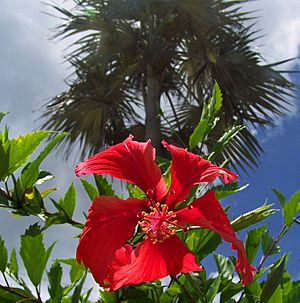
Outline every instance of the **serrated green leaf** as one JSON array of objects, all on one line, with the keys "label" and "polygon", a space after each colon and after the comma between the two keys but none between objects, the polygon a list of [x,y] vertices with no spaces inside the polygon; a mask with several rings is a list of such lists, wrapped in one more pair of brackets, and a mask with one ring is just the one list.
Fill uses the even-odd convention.
[{"label": "serrated green leaf", "polygon": [[215,83],[212,96],[209,101],[204,103],[202,111],[200,120],[198,124],[191,135],[189,139],[189,148],[194,149],[200,142],[204,142],[207,136],[210,132],[216,125],[219,119],[217,116],[217,114],[220,109],[222,105],[222,94],[219,85]]},{"label": "serrated green leaf", "polygon": [[217,254],[214,254],[214,259],[216,263],[218,270],[220,276],[226,279],[230,279],[229,280],[233,278],[234,268],[234,267],[230,259],[221,255]]},{"label": "serrated green leaf", "polygon": [[70,279],[71,283],[75,283],[81,279],[86,270],[85,267],[77,262],[76,259],[70,258],[68,259],[59,259],[58,261],[61,263],[71,266],[70,275]]},{"label": "serrated green leaf", "polygon": [[35,160],[29,163],[26,166],[22,171],[20,178],[23,189],[32,188],[35,183],[37,182],[39,175],[39,167],[42,162],[53,149],[67,134],[66,133],[63,133],[56,135],[46,146]]},{"label": "serrated green leaf", "polygon": [[300,199],[300,190],[298,190],[298,191],[294,193],[288,202],[286,202],[283,208],[283,216],[284,222],[288,225],[290,225],[293,221],[294,217],[297,212],[298,206]]},{"label": "serrated green leaf", "polygon": [[86,272],[85,274],[82,278],[79,284],[75,287],[72,297],[71,303],[79,303],[80,301],[82,288],[86,278]]},{"label": "serrated green leaf", "polygon": [[269,274],[267,279],[262,288],[262,291],[260,297],[260,303],[267,303],[277,288],[279,286],[283,276],[284,270],[285,265],[287,257],[285,254],[282,258],[280,258],[278,262],[274,267]]},{"label": "serrated green leaf", "polygon": [[18,265],[17,260],[16,253],[15,249],[12,249],[10,257],[9,266],[9,270],[12,275],[17,278],[18,276]]},{"label": "serrated green leaf", "polygon": [[234,230],[235,231],[239,231],[250,226],[255,224],[259,222],[273,214],[277,212],[279,210],[273,209],[270,208],[274,205],[272,204],[264,204],[264,205],[260,207],[242,215],[236,219],[231,222],[231,225]]},{"label": "serrated green leaf", "polygon": [[26,231],[21,237],[20,255],[22,259],[27,272],[29,278],[35,287],[39,285],[49,257],[54,245],[54,243],[46,250],[43,243],[43,236],[39,227],[37,224],[33,224]]},{"label": "serrated green leaf", "polygon": [[189,139],[189,147],[191,150],[195,148],[199,143],[204,141],[207,130],[208,129],[209,121],[208,119],[201,119],[191,135]]},{"label": "serrated green leaf", "polygon": [[80,182],[81,180],[83,187],[84,185],[84,188],[90,199],[92,201],[94,200],[96,196],[100,196],[99,195],[98,189],[93,186],[92,184],[87,181],[83,179],[80,179]]},{"label": "serrated green leaf", "polygon": [[26,162],[30,156],[40,144],[42,140],[44,140],[49,134],[49,132],[43,130],[41,131],[37,131],[27,134],[23,136],[19,136],[8,141],[4,144],[8,147],[6,148],[10,147],[9,168],[9,172],[10,174],[26,163]]},{"label": "serrated green leaf", "polygon": [[112,188],[111,184],[109,184],[107,180],[101,175],[94,175],[94,177],[98,191],[100,196],[115,196],[115,193],[113,189]]},{"label": "serrated green leaf", "polygon": [[145,197],[145,193],[138,187],[129,183],[127,185],[128,192],[130,197],[136,198],[139,199],[144,199]]},{"label": "serrated green leaf", "polygon": [[4,244],[4,239],[3,241],[0,235],[0,270],[3,274],[5,272],[6,266],[7,265],[8,257],[7,250]]},{"label": "serrated green leaf", "polygon": [[[213,111],[216,115],[218,113],[222,106],[223,96],[219,85],[216,81],[214,87],[213,91],[211,103],[213,106]],[[213,103],[212,101],[213,99]]]},{"label": "serrated green leaf", "polygon": [[257,253],[261,240],[262,237],[265,232],[266,225],[262,225],[264,226],[259,227],[247,232],[247,236],[245,244],[246,254],[247,252],[247,257],[250,263],[252,263]]},{"label": "serrated green leaf", "polygon": [[76,192],[73,182],[68,189],[63,199],[60,199],[59,204],[64,211],[67,215],[69,219],[71,219],[73,215],[75,209],[76,203]]},{"label": "serrated green leaf", "polygon": [[61,282],[63,271],[62,273],[62,268],[58,262],[54,262],[51,267],[50,271],[47,273],[49,284],[48,291],[51,298],[51,303],[60,303],[63,296],[63,287],[61,286]]},{"label": "serrated green leaf", "polygon": [[286,202],[286,199],[284,195],[279,191],[273,188],[272,191],[274,192],[280,203],[282,208],[283,208]]}]

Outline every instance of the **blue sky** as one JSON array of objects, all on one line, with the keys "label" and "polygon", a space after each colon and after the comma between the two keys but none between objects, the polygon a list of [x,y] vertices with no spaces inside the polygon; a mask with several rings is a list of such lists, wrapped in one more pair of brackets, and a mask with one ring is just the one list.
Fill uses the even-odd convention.
[{"label": "blue sky", "polygon": [[[35,120],[40,116],[39,108],[50,98],[65,88],[64,80],[70,73],[67,65],[63,64],[63,51],[68,45],[70,41],[49,41],[50,33],[49,29],[59,21],[41,12],[49,9],[35,0],[1,0],[0,8],[0,39],[2,43],[0,51],[0,111],[10,111],[7,121],[10,125],[11,135],[23,134],[37,128],[40,122]],[[259,134],[265,153],[260,159],[261,163],[259,169],[246,175],[241,175],[241,183],[251,183],[248,188],[243,192],[230,198],[229,202],[233,205],[231,214],[237,216],[243,211],[248,211],[262,204],[268,198],[279,209],[279,205],[270,189],[276,188],[283,192],[287,197],[300,188],[300,145],[299,93],[292,109],[292,113],[279,121],[277,128],[268,130],[263,134]],[[254,45],[268,62],[272,62],[298,56],[300,44],[300,4],[299,0],[259,0],[246,7],[247,10],[258,10],[257,15],[261,17],[258,21],[257,27],[261,29],[266,36]],[[9,214],[1,210],[0,215],[0,232],[3,236],[9,248],[18,245],[19,235],[32,221],[27,218],[14,219],[14,227],[8,230],[5,226],[12,223]],[[57,161],[57,156],[52,155],[46,164],[56,176],[55,185],[60,185],[63,189],[73,180],[79,189],[80,185],[73,175],[74,162]],[[295,278],[299,278],[300,245],[295,245],[300,226],[295,226],[292,231],[282,243],[282,251],[292,251],[288,265],[289,270]],[[73,256],[77,241],[69,238],[75,232],[67,227],[57,246],[63,248],[64,257]],[[280,227],[280,214],[266,221],[273,234],[279,231]],[[88,205],[85,195],[79,191],[78,196],[78,204],[82,203],[84,210]],[[299,59],[281,68],[299,69]],[[47,233],[47,237],[52,240],[56,240],[58,228]],[[300,86],[300,75],[294,74],[292,78]],[[57,249],[53,256],[61,256]],[[55,3],[63,3],[58,0]]]}]

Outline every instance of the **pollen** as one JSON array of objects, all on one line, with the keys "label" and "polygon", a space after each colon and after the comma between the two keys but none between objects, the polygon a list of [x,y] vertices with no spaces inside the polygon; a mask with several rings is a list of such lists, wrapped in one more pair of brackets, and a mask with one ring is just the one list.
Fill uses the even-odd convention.
[{"label": "pollen", "polygon": [[152,205],[149,213],[145,212],[141,212],[140,216],[141,220],[138,223],[146,236],[148,238],[155,244],[159,242],[161,243],[172,236],[176,233],[175,227],[177,226],[176,215],[173,211],[168,211],[168,207],[166,204],[160,205],[160,202]]}]

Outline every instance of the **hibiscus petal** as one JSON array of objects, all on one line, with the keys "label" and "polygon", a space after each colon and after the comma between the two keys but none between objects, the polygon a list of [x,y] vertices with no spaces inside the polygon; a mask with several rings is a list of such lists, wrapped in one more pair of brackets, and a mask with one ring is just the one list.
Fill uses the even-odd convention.
[{"label": "hibiscus petal", "polygon": [[[127,265],[116,268],[111,281],[110,290],[115,290],[121,287],[132,284],[137,284],[142,282],[151,281],[163,278],[169,275],[176,275],[182,272],[200,271],[203,268],[195,262],[195,256],[191,253],[177,236],[174,236],[160,243],[153,244],[151,240],[147,239],[131,253],[131,259]],[[128,254],[128,250],[123,249],[124,254]]]},{"label": "hibiscus petal", "polygon": [[223,179],[225,183],[230,183],[239,176],[226,169],[217,166],[195,154],[191,153],[184,149],[174,146],[164,141],[162,143],[167,150],[172,154],[171,173],[171,183],[168,196],[167,194],[166,202],[170,207],[174,207],[176,203],[178,203],[186,199],[193,185],[201,183],[212,183],[219,175]]},{"label": "hibiscus petal", "polygon": [[236,236],[224,211],[217,200],[214,192],[209,192],[196,200],[188,206],[183,208],[176,212],[176,218],[179,225],[184,226],[188,224],[196,225],[205,228],[209,229],[217,233],[226,241],[232,243],[231,248],[238,251],[238,255],[235,268],[237,272],[241,272],[242,278],[241,282],[244,286],[250,283],[253,279],[253,274],[254,268],[249,264],[243,244]]},{"label": "hibiscus petal", "polygon": [[78,262],[83,262],[86,267],[90,269],[95,279],[101,286],[105,286],[105,281],[110,270],[110,265],[114,260],[116,251],[122,247],[127,239],[130,238],[134,230],[138,220],[137,215],[140,211],[144,210],[148,200],[140,200],[131,198],[127,200],[123,200],[111,197],[102,196],[100,197],[96,197],[89,210],[86,223],[82,232],[77,249],[76,256]]},{"label": "hibiscus petal", "polygon": [[136,185],[146,193],[148,190],[152,190],[155,199],[159,201],[165,194],[165,185],[159,168],[155,161],[155,150],[152,146],[150,140],[144,143],[133,141],[133,136],[129,136],[125,141],[119,144],[112,146],[106,150],[99,153],[87,159],[79,164],[75,169],[75,174],[78,176],[88,174],[107,174]]}]

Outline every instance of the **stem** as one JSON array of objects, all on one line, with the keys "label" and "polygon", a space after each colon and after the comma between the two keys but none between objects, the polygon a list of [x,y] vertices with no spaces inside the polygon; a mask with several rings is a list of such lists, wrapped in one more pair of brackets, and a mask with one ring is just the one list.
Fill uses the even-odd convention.
[{"label": "stem", "polygon": [[23,300],[28,301],[42,303],[44,302],[40,301],[37,301],[39,300],[35,298],[31,298],[9,287],[7,287],[0,285],[0,288],[11,293],[19,296],[25,299],[20,301],[20,302],[25,301]]},{"label": "stem", "polygon": [[287,232],[289,230],[289,226],[288,226],[285,224],[284,224],[281,229],[278,235],[274,240],[272,244],[268,249],[266,252],[266,253],[262,258],[257,268],[257,270],[260,270],[262,266],[266,260],[270,255],[270,254],[276,245]]},{"label": "stem", "polygon": [[6,284],[9,289],[10,287],[10,286],[4,272],[2,272],[3,277]]},{"label": "stem", "polygon": [[[203,298],[204,300],[204,302],[207,303],[206,293],[205,292],[204,293],[202,289],[198,288],[194,281],[192,279],[189,273],[186,273],[185,276],[187,279],[189,283],[193,288],[200,296],[199,296],[201,303]],[[202,279],[201,282],[203,282]]]},{"label": "stem", "polygon": [[[276,245],[288,231],[290,228],[291,227],[285,224],[284,224],[281,229],[278,235],[274,240],[272,244],[268,249],[266,252],[266,253],[262,258],[257,268],[257,271],[259,271],[266,260],[270,255],[273,249]],[[237,302],[237,303],[241,302],[242,299],[245,293],[245,290],[243,290],[239,299]]]},{"label": "stem", "polygon": [[39,291],[38,287],[35,287],[38,299],[37,303],[38,302],[39,303],[43,303],[40,295],[40,289]]},{"label": "stem", "polygon": [[156,149],[158,155],[162,155],[161,136],[160,108],[161,87],[160,86],[159,75],[155,74],[154,70],[149,63],[147,66],[146,85],[147,83],[147,97],[145,101],[144,99],[146,120],[145,123],[145,139],[151,139],[153,145]]},{"label": "stem", "polygon": [[182,289],[189,298],[191,301],[189,302],[195,302],[194,298],[193,297],[183,283],[175,276],[171,276],[171,277]]}]

